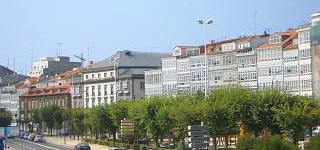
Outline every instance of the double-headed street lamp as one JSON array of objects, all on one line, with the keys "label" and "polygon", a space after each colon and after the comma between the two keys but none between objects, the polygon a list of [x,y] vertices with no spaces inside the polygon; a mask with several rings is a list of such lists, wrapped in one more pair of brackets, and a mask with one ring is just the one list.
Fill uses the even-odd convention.
[{"label": "double-headed street lamp", "polygon": [[213,22],[213,20],[211,19],[206,20],[208,21],[198,20],[197,23],[203,25],[204,39],[204,43],[205,59],[205,98],[207,98],[207,92],[208,84],[207,86],[208,82],[207,83],[208,74],[207,59],[207,52],[206,37],[206,25],[212,24]]}]

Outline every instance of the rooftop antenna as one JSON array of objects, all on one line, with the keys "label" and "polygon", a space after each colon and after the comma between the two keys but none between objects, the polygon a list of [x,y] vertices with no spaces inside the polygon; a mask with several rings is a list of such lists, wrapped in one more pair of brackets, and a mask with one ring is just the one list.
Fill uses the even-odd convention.
[{"label": "rooftop antenna", "polygon": [[13,67],[14,75],[17,73],[14,71],[16,71],[15,68],[15,57],[13,57]]},{"label": "rooftop antenna", "polygon": [[90,52],[90,49],[88,45],[87,50],[87,58],[88,66],[90,66],[90,56],[89,58],[90,54],[89,56]]},{"label": "rooftop antenna", "polygon": [[256,35],[256,12],[254,12],[254,35]]}]

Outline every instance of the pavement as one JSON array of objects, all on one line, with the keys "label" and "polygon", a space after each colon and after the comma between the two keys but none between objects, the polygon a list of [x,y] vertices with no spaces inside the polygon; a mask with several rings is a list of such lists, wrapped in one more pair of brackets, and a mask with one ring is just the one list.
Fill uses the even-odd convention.
[{"label": "pavement", "polygon": [[15,138],[5,139],[6,150],[73,150],[73,148],[68,148],[57,144],[47,143],[35,143],[28,140],[26,140]]},{"label": "pavement", "polygon": [[[53,144],[64,146],[64,147],[73,149],[75,145],[81,141],[82,140],[77,141],[79,140],[74,140],[69,138],[69,136],[66,137],[66,144],[64,144],[64,139],[63,137],[51,136],[46,136],[45,138],[47,141],[47,143],[55,143]],[[104,145],[94,144],[89,143],[90,146],[92,150],[108,150],[109,147]]]}]

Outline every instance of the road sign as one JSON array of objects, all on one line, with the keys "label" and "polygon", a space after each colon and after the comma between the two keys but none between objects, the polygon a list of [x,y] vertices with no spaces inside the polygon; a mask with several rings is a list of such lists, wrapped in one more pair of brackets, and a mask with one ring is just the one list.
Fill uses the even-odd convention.
[{"label": "road sign", "polygon": [[189,140],[188,138],[189,143],[189,147],[191,148],[202,149],[208,149],[209,145],[209,140],[210,142],[209,135],[209,131],[208,126],[200,125],[191,125],[193,126],[188,126],[188,132]]},{"label": "road sign", "polygon": [[134,135],[134,120],[132,120],[124,118],[125,119],[121,120],[121,125],[120,129],[121,135],[125,136],[128,135]]}]

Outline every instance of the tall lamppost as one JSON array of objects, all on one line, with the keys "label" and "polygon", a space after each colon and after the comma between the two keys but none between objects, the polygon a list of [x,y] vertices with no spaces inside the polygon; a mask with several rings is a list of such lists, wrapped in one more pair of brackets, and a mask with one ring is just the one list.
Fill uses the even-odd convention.
[{"label": "tall lamppost", "polygon": [[211,19],[206,20],[208,21],[198,20],[197,23],[203,25],[204,42],[205,60],[205,98],[207,98],[207,91],[208,85],[206,84],[208,84],[207,80],[208,76],[208,72],[207,59],[207,52],[206,37],[206,25],[212,24],[213,22],[213,20]]},{"label": "tall lamppost", "polygon": [[116,60],[117,60],[121,57],[115,57],[114,59],[113,57],[114,65],[114,89],[115,89],[114,93],[115,91],[114,96],[114,101],[118,100],[117,99],[117,87],[116,86],[117,82],[117,78],[116,65]]}]

